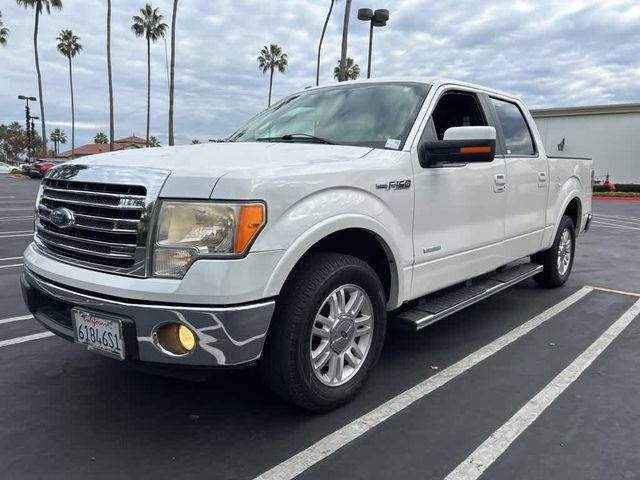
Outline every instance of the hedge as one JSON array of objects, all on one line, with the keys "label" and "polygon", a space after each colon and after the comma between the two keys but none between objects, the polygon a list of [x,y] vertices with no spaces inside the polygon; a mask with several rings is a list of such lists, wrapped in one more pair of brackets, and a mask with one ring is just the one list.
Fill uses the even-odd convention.
[{"label": "hedge", "polygon": [[[617,192],[631,192],[640,193],[640,184],[617,184],[616,182],[615,186]],[[593,189],[594,193],[609,192],[601,185],[595,185]]]},{"label": "hedge", "polygon": [[640,192],[594,192],[594,197],[629,197],[640,198]]}]

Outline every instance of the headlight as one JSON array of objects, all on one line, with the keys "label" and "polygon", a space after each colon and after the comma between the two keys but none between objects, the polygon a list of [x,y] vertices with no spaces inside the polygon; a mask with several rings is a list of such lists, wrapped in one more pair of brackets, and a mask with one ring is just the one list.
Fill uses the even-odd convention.
[{"label": "headlight", "polygon": [[198,257],[209,256],[242,256],[265,223],[265,206],[260,203],[237,204],[225,203],[203,202],[162,201],[157,226],[153,262],[153,274],[157,276],[182,277],[191,263]]}]

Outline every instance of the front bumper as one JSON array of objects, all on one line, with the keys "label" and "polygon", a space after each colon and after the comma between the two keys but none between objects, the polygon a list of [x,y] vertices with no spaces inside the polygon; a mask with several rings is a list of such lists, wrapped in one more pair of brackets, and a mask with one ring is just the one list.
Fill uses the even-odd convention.
[{"label": "front bumper", "polygon": [[[217,307],[175,305],[156,303],[139,303],[133,300],[107,297],[71,289],[48,280],[25,268],[21,281],[22,291],[25,302],[34,316],[44,327],[63,338],[74,342],[74,334],[71,313],[71,309],[75,307],[122,319],[126,359],[146,362],[188,366],[236,366],[254,362],[260,357],[275,305],[273,300],[244,305]],[[190,327],[197,337],[197,346],[192,352],[180,357],[168,355],[154,344],[153,333],[157,327],[168,322],[182,323]]]}]

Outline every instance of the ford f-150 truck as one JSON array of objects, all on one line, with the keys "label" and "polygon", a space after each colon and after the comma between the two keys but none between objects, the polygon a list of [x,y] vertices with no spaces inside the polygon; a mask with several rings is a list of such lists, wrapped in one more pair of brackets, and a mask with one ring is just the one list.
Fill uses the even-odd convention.
[{"label": "ford f-150 truck", "polygon": [[92,156],[55,166],[44,177],[37,198],[34,241],[24,252],[23,296],[30,311],[45,327],[61,337],[117,359],[158,367],[234,367],[257,364],[268,385],[286,400],[309,410],[326,411],[352,398],[362,386],[380,355],[388,323],[419,329],[532,276],[543,287],[563,286],[571,271],[578,234],[588,229],[591,216],[591,163],[589,159],[547,157],[533,119],[521,100],[497,91],[451,80],[392,79],[349,83],[309,89],[287,97],[251,120],[224,143],[121,151]]}]

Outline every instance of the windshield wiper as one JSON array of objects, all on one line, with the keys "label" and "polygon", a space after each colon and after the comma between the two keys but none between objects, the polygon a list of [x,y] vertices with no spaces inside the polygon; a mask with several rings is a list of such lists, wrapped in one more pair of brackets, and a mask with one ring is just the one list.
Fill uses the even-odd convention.
[{"label": "windshield wiper", "polygon": [[295,133],[293,134],[287,134],[282,136],[276,137],[263,137],[255,139],[259,142],[263,141],[267,142],[278,141],[284,141],[307,140],[312,141],[316,143],[328,144],[332,144],[334,143],[325,139],[308,134],[302,133]]}]

